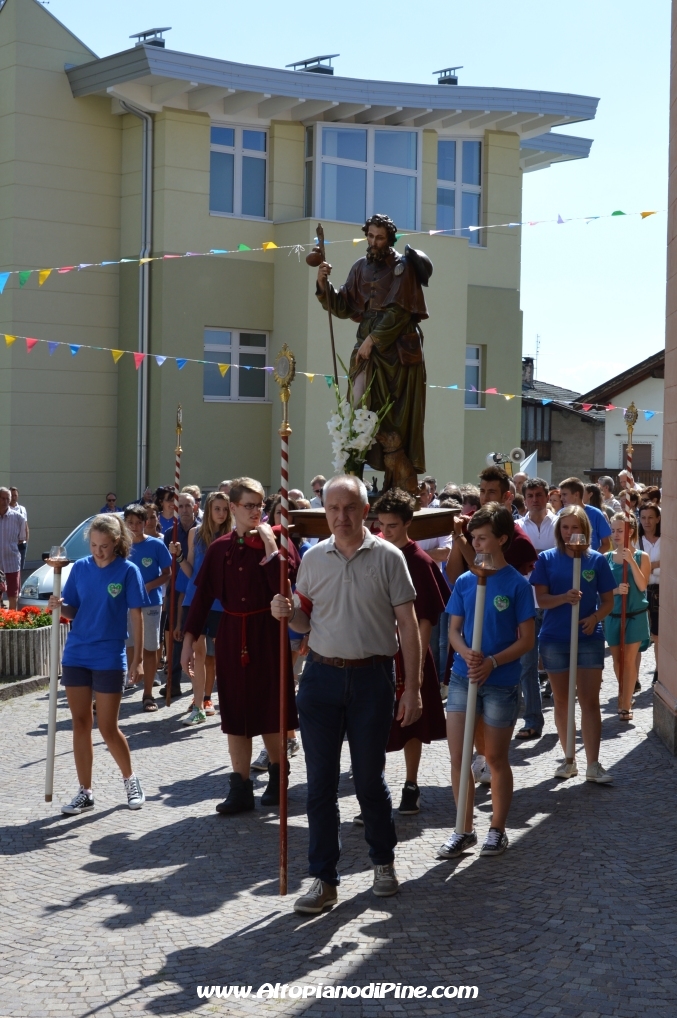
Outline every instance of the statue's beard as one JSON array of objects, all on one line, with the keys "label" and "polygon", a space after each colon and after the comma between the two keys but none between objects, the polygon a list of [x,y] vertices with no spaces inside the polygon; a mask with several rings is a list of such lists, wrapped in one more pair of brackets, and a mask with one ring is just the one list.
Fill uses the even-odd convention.
[{"label": "statue's beard", "polygon": [[379,248],[371,246],[367,248],[366,258],[368,263],[380,263],[384,262],[390,253],[390,247]]}]

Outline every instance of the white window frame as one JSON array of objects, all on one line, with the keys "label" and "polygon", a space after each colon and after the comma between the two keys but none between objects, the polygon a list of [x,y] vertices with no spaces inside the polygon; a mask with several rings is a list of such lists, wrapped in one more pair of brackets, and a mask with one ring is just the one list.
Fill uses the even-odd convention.
[{"label": "white window frame", "polygon": [[[479,225],[482,224],[484,211],[482,179],[484,167],[484,144],[481,138],[450,136],[438,134],[438,143],[444,141],[453,141],[456,145],[456,153],[455,182],[437,179],[436,188],[436,218],[437,216],[437,189],[455,190],[454,227],[453,232],[444,235],[459,237],[466,237],[460,224],[462,220],[462,196],[464,192],[476,194],[480,196],[479,211]],[[462,147],[465,142],[475,142],[480,144],[480,185],[463,184],[462,179]],[[471,247],[485,247],[485,231],[480,230],[467,232],[467,239]],[[436,173],[438,163],[436,157]]]},{"label": "white window frame", "polygon": [[[210,121],[210,151],[234,154],[233,205],[233,213],[209,210],[210,216],[242,219],[260,222],[269,220],[269,151],[270,137],[269,130],[258,125],[237,125]],[[264,202],[265,213],[262,217],[242,214],[242,160],[245,155],[249,157],[265,159],[266,168],[264,185],[265,189]],[[262,152],[243,148],[242,140],[243,132],[249,130],[263,133],[266,138],[266,151]],[[234,131],[234,146],[219,145],[211,142],[211,127],[230,129]],[[212,191],[210,186],[208,201]]]},{"label": "white window frame", "polygon": [[[270,372],[262,371],[264,378],[264,397],[239,397],[239,384],[241,371],[246,370],[240,367],[240,352],[252,353],[264,356],[264,360],[267,365],[269,354],[270,334],[264,330],[250,329],[234,329],[225,327],[205,326],[203,333],[203,348],[204,352],[216,353],[223,352],[226,348],[220,345],[206,343],[206,332],[216,332],[229,333],[231,337],[230,353],[231,359],[228,374],[230,381],[231,395],[227,397],[204,395],[204,375],[203,379],[203,403],[248,403],[261,404],[270,403],[268,377]],[[253,347],[241,346],[240,339],[241,334],[249,335],[264,336],[266,340],[265,347]],[[219,362],[208,362],[215,364]]]},{"label": "white window frame", "polygon": [[[478,368],[478,379],[477,392],[464,391],[464,408],[467,410],[480,410],[484,409],[484,395],[481,391],[483,364],[483,346],[476,344],[466,344],[465,367],[471,366]],[[472,358],[469,354],[469,350],[477,350],[477,356]],[[477,402],[469,403],[469,397],[476,397]],[[464,389],[465,387],[465,369],[464,371]]]},{"label": "white window frame", "polygon": [[[314,163],[313,170],[313,218],[322,218],[321,208],[322,198],[322,167],[324,163],[347,166],[366,170],[366,219],[374,214],[385,210],[374,208],[374,172],[379,171],[416,178],[415,224],[413,228],[407,227],[407,230],[421,230],[422,191],[422,129],[410,127],[392,127],[387,125],[351,123],[342,124],[317,122],[313,125],[313,157],[305,156],[305,164],[312,158]],[[375,131],[400,132],[414,133],[417,137],[416,146],[416,171],[382,164],[374,163]],[[325,128],[332,130],[365,130],[367,134],[367,162],[354,161],[322,154],[322,133]],[[404,226],[397,224],[404,232]],[[304,211],[306,206],[304,193]]]}]

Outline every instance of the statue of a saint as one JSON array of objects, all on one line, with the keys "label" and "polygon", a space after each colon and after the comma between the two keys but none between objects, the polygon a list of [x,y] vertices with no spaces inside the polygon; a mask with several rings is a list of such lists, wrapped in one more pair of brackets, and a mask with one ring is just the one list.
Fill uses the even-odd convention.
[{"label": "statue of a saint", "polygon": [[428,317],[422,286],[427,286],[433,267],[427,256],[406,246],[404,256],[393,249],[396,237],[396,226],[388,216],[372,215],[363,228],[368,246],[367,254],[353,265],[344,285],[337,292],[328,279],[332,267],[326,261],[319,265],[316,294],[323,307],[329,306],[336,317],[358,322],[357,341],[350,360],[350,374],[353,384],[353,399],[356,404],[368,388],[367,402],[369,409],[378,411],[393,399],[393,406],[383,420],[376,442],[369,452],[366,461],[372,468],[385,471],[384,489],[397,486],[414,493],[418,491],[417,474],[425,473],[424,432],[426,376],[419,322]]}]

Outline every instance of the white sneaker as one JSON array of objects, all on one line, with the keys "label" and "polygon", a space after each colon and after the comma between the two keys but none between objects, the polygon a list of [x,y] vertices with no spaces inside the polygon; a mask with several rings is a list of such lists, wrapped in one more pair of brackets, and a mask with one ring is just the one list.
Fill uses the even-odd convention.
[{"label": "white sneaker", "polygon": [[613,782],[613,778],[603,767],[598,761],[588,765],[586,771],[586,780],[601,784],[609,784]]},{"label": "white sneaker", "polygon": [[205,710],[195,707],[194,706],[190,713],[182,719],[181,724],[189,726],[196,726],[207,721]]},{"label": "white sneaker", "polygon": [[491,784],[491,776],[490,771],[484,756],[477,754],[471,765],[471,771],[473,778],[476,783]]},{"label": "white sneaker", "polygon": [[568,764],[565,760],[555,771],[554,777],[561,779],[567,779],[578,775],[578,769],[575,759],[572,764]]},{"label": "white sneaker", "polygon": [[143,791],[139,780],[134,773],[130,778],[124,780],[124,784],[127,795],[129,808],[133,810],[139,810],[145,802],[145,795]]},{"label": "white sneaker", "polygon": [[290,758],[298,754],[300,747],[298,738],[287,738],[287,756]]}]

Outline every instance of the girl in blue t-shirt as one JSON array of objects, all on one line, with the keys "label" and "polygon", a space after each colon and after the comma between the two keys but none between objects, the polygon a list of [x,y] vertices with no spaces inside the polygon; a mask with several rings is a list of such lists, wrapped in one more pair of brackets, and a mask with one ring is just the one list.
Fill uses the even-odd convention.
[{"label": "girl in blue t-shirt", "polygon": [[[589,548],[591,537],[591,525],[583,506],[571,505],[562,509],[554,525],[555,547],[540,554],[529,580],[535,588],[537,605],[545,611],[539,638],[540,656],[548,673],[553,693],[555,721],[562,747],[566,751],[570,646],[572,606],[579,602],[579,639],[577,665],[577,693],[580,706],[582,735],[587,759],[586,779],[602,784],[613,781],[598,761],[601,732],[600,692],[604,662],[604,637],[601,622],[613,609],[613,590],[616,584],[605,556],[589,549],[581,561],[581,590],[573,590],[573,551],[569,544],[572,534],[584,534]],[[555,777],[568,778],[578,774],[576,762],[569,764],[565,762],[556,769]]]},{"label": "girl in blue t-shirt", "polygon": [[[201,526],[190,530],[188,534],[188,553],[183,559],[180,543],[170,543],[170,552],[178,555],[177,560],[181,569],[189,579],[182,604],[183,621],[177,629],[182,639],[183,626],[196,589],[195,583],[207,550],[213,541],[230,533],[232,528],[232,521],[229,498],[226,494],[218,491],[207,495]],[[194,698],[188,714],[181,723],[192,726],[205,722],[208,715],[215,715],[215,710],[211,697],[215,680],[215,650],[214,641],[223,613],[222,605],[216,600],[212,606],[201,636],[194,646],[194,660],[192,680]]]},{"label": "girl in blue t-shirt", "polygon": [[[614,550],[605,554],[616,582],[613,611],[605,621],[604,627],[606,639],[611,651],[616,675],[619,682],[619,717],[621,721],[629,721],[633,719],[632,698],[638,679],[641,651],[646,650],[650,643],[647,590],[651,569],[649,554],[636,548],[638,525],[634,514],[615,513],[610,520]],[[622,608],[622,595],[626,596],[625,642],[623,676],[620,675],[620,647]],[[624,549],[624,533],[626,522],[630,529],[629,547]],[[628,562],[627,582],[623,583],[623,562]]]},{"label": "girl in blue t-shirt", "polygon": [[127,664],[125,650],[128,610],[134,636],[134,654],[129,670],[133,678],[137,678],[141,669],[143,638],[142,608],[149,603],[140,572],[128,559],[132,538],[125,525],[115,514],[104,514],[94,518],[87,533],[91,555],[74,563],[63,590],[63,598],[51,596],[48,603],[50,609],[73,621],[66,643],[62,664],[62,678],[73,720],[73,750],[80,787],[70,803],[61,808],[66,815],[77,815],[94,807],[92,788],[93,749],[92,736],[93,718],[92,693],[96,700],[97,722],[100,733],[122,773],[129,807],[138,810],[146,800],[141,785],[133,770],[128,743],[117,722]]}]

